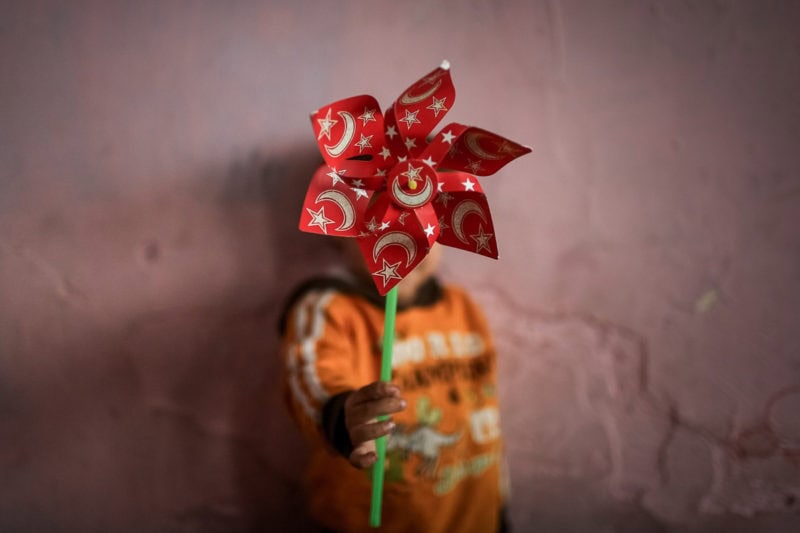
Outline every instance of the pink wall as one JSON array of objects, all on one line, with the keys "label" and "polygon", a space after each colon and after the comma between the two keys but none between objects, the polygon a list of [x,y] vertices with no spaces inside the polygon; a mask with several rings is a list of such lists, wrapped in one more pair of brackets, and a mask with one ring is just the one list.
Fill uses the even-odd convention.
[{"label": "pink wall", "polygon": [[534,146],[535,152],[484,182],[495,210],[501,262],[450,252],[444,275],[472,287],[489,312],[502,352],[504,421],[513,476],[513,517],[519,531],[796,531],[800,518],[800,240],[800,186],[797,141],[800,136],[800,10],[794,1],[517,1],[513,2],[312,2],[6,2],[0,5],[0,466],[0,531],[226,531],[302,529],[301,442],[282,411],[276,392],[275,315],[289,286],[327,261],[326,241],[296,232],[296,216],[316,157],[306,113],[331,100],[368,91],[386,105],[410,82],[446,58],[451,60],[459,101],[447,118],[484,127]]}]

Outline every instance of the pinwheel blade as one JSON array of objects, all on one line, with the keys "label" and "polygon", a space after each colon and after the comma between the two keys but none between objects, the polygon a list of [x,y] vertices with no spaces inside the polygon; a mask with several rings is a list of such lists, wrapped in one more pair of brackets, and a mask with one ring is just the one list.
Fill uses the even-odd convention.
[{"label": "pinwheel blade", "polygon": [[363,220],[372,192],[346,184],[336,172],[327,165],[322,165],[315,173],[308,188],[301,213],[299,224],[299,230],[311,233],[345,237],[355,237],[359,235],[359,223]]}]

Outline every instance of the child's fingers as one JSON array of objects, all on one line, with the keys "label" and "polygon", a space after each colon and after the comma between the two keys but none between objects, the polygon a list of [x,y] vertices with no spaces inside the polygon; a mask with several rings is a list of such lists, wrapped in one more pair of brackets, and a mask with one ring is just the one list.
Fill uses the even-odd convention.
[{"label": "child's fingers", "polygon": [[348,401],[352,406],[360,403],[376,400],[387,397],[400,397],[400,391],[398,387],[391,383],[382,382],[374,382],[358,390],[349,397]]},{"label": "child's fingers", "polygon": [[373,451],[366,451],[364,452],[354,451],[351,455],[349,459],[351,464],[352,464],[358,468],[364,469],[370,467],[375,463],[377,459],[377,454]]},{"label": "child's fingers", "polygon": [[348,406],[345,413],[345,418],[348,428],[360,425],[370,421],[382,415],[392,414],[402,411],[406,406],[406,401],[398,397],[387,397],[379,399]]},{"label": "child's fingers", "polygon": [[365,442],[372,441],[391,432],[395,425],[392,421],[383,421],[381,422],[366,423],[353,427],[350,432],[351,441],[356,448],[359,449],[360,445]]}]

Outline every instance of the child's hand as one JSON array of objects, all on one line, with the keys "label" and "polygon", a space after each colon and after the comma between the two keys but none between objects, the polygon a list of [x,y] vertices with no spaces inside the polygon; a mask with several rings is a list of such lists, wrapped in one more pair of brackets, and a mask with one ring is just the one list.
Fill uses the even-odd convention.
[{"label": "child's hand", "polygon": [[374,382],[354,392],[346,399],[344,407],[345,417],[345,423],[354,449],[349,457],[349,461],[358,468],[366,468],[374,464],[377,459],[374,440],[381,436],[389,434],[394,427],[394,423],[389,420],[381,422],[376,422],[377,416],[400,412],[406,407],[406,402],[401,396],[399,388],[393,384],[381,382]]}]

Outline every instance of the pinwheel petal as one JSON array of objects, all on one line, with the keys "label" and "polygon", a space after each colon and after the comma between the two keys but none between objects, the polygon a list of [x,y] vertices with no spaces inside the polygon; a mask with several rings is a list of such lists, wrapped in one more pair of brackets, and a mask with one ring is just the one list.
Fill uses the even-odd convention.
[{"label": "pinwheel petal", "polygon": [[307,191],[299,223],[299,229],[305,232],[346,237],[357,237],[360,232],[359,223],[364,217],[372,192],[347,185],[333,169],[326,165],[322,165],[315,173]]}]

